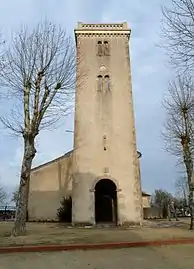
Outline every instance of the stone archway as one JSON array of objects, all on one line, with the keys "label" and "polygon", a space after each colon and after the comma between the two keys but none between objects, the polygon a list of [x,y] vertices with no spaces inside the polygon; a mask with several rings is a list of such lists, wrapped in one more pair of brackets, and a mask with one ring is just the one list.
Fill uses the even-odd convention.
[{"label": "stone archway", "polygon": [[95,219],[96,223],[117,223],[117,189],[116,185],[112,180],[104,178],[98,181],[95,186]]}]

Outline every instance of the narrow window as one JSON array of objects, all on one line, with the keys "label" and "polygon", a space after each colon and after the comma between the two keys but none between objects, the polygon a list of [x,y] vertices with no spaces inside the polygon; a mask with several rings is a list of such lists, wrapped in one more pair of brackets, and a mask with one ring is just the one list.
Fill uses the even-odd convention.
[{"label": "narrow window", "polygon": [[97,52],[98,56],[102,56],[103,52],[103,46],[101,41],[98,41],[97,48]]},{"label": "narrow window", "polygon": [[108,75],[106,75],[105,78],[105,91],[108,91],[106,92],[110,91],[110,79]]},{"label": "narrow window", "polygon": [[109,48],[109,44],[108,41],[104,41],[104,54],[105,56],[109,56],[110,54]]},{"label": "narrow window", "polygon": [[100,75],[98,76],[97,87],[97,91],[102,91],[102,76]]}]

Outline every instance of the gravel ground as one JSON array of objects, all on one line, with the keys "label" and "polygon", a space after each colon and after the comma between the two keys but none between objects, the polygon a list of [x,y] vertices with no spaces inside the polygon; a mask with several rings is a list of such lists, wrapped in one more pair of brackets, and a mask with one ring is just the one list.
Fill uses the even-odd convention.
[{"label": "gravel ground", "polygon": [[43,253],[33,253],[11,254],[0,255],[0,269],[30,269],[34,268],[41,269],[51,269],[55,268],[66,269],[128,269],[194,269],[194,260],[193,256],[194,250],[194,245],[183,245],[181,246],[171,246],[152,248],[153,247],[121,249],[113,250],[84,251],[63,252]]}]

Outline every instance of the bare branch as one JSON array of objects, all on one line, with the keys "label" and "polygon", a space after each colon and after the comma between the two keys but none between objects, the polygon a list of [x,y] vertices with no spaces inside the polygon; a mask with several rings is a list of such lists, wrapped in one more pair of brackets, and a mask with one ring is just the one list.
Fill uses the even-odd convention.
[{"label": "bare branch", "polygon": [[[4,86],[9,87],[9,96],[18,99],[20,104],[20,112],[23,105],[23,113],[18,114],[18,109],[13,111],[10,116],[3,117],[1,120],[6,127],[12,129],[13,131],[22,133],[27,132],[36,135],[40,129],[48,127],[58,121],[64,115],[63,111],[69,110],[72,103],[72,98],[75,88],[75,79],[76,75],[75,71],[76,63],[74,43],[62,28],[54,25],[47,21],[43,23],[38,24],[36,28],[30,33],[26,27],[22,28],[20,32],[15,34],[11,48],[6,52],[6,63],[7,67],[3,73]],[[13,120],[13,114],[17,115],[17,121]]]},{"label": "bare branch", "polygon": [[72,108],[72,102],[74,95],[76,82],[79,81],[82,74],[76,76],[76,64],[79,59],[76,59],[74,43],[62,28],[46,21],[37,25],[34,30],[30,31],[24,26],[13,38],[11,48],[5,53],[6,66],[3,70],[3,84],[7,87],[8,91],[7,97],[14,99],[14,105],[9,114],[2,117],[0,119],[4,126],[11,130],[16,134],[22,134],[24,145],[24,152],[21,169],[20,184],[18,192],[16,218],[13,234],[16,235],[25,233],[25,228],[28,200],[28,196],[30,177],[32,162],[36,154],[35,139],[41,129],[53,127],[61,118],[67,116],[70,112]]},{"label": "bare branch", "polygon": [[[5,68],[4,53],[4,46],[5,42],[2,37],[2,35],[0,32],[0,84],[2,84],[2,80],[1,78],[2,74],[2,70]],[[2,97],[2,93],[0,90],[0,98]]]},{"label": "bare branch", "polygon": [[192,187],[191,185],[193,169],[194,153],[194,89],[194,85],[191,76],[187,75],[182,76],[178,75],[177,79],[169,84],[169,90],[167,95],[164,99],[163,105],[166,112],[166,120],[164,126],[163,138],[164,138],[166,150],[173,155],[178,159],[180,163],[184,164],[187,176],[187,181],[189,188],[189,205],[191,217],[191,221],[190,228],[193,229],[193,215],[192,210],[193,198]]},{"label": "bare branch", "polygon": [[194,4],[193,0],[172,0],[172,7],[163,7],[162,10],[163,17],[162,30],[162,36],[164,40],[163,45],[167,52],[170,57],[170,61],[173,66],[180,69],[194,71]]},{"label": "bare branch", "polygon": [[169,90],[163,101],[163,105],[166,112],[166,120],[164,125],[164,129],[163,136],[166,143],[166,150],[171,153],[178,157],[182,157],[182,144],[181,142],[184,137],[189,137],[190,142],[189,143],[193,154],[194,147],[193,142],[194,128],[193,130],[194,118],[194,98],[193,94],[194,90],[194,85],[191,76],[187,76],[181,77],[179,74],[176,80],[169,83]]},{"label": "bare branch", "polygon": [[181,198],[187,202],[188,205],[189,188],[188,181],[187,182],[187,177],[183,176],[181,177],[180,177],[176,180],[175,185],[176,190],[177,194],[178,197]]},{"label": "bare branch", "polygon": [[0,185],[0,206],[5,204],[7,196],[6,192],[3,187],[3,186]]}]

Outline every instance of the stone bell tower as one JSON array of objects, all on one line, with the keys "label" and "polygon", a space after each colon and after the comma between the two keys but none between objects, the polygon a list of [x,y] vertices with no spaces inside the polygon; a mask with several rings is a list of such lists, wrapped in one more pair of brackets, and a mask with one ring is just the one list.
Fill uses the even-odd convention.
[{"label": "stone bell tower", "polygon": [[138,156],[136,146],[136,139],[132,96],[131,75],[129,52],[129,44],[130,30],[127,26],[127,23],[107,24],[90,24],[78,23],[78,27],[75,31],[76,44],[77,48],[77,72],[78,78],[76,90],[75,121],[74,138],[72,198],[72,222],[74,225],[79,224],[87,224],[106,223],[111,222],[119,225],[128,224],[141,224],[142,220],[142,208],[141,187],[138,169]]}]

